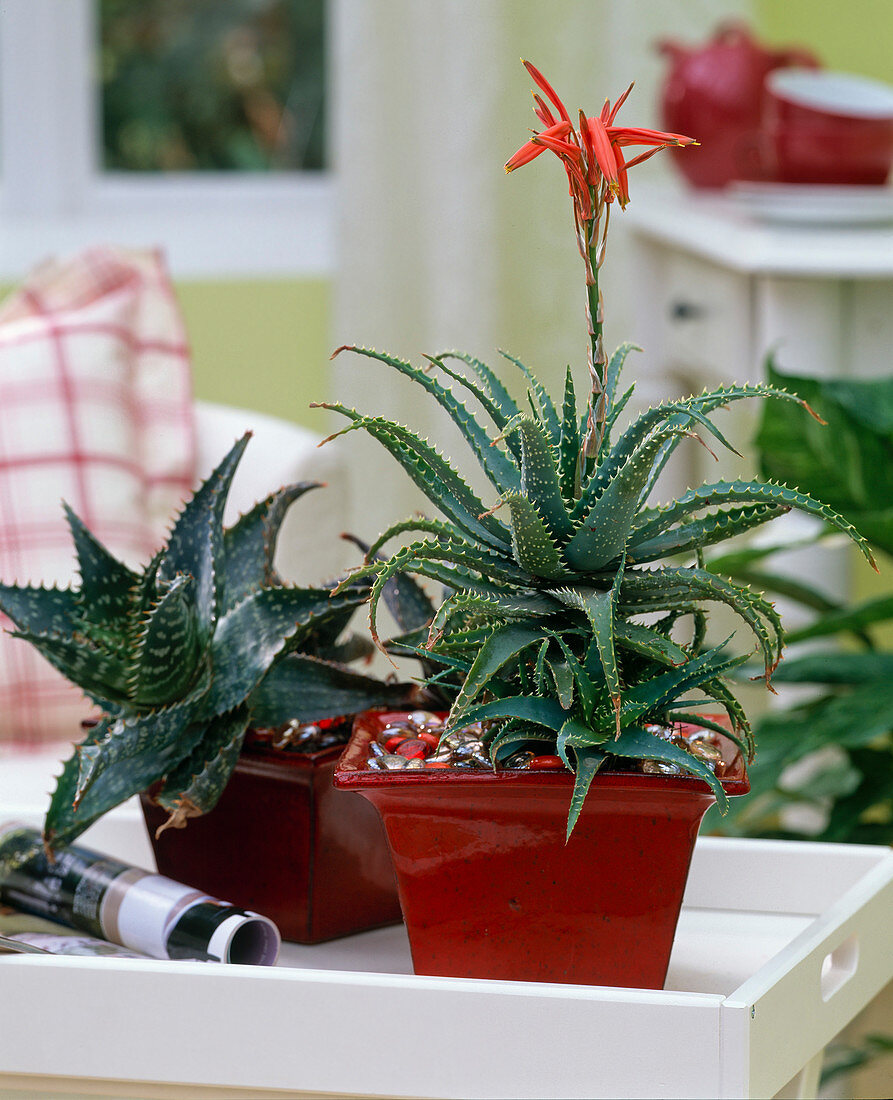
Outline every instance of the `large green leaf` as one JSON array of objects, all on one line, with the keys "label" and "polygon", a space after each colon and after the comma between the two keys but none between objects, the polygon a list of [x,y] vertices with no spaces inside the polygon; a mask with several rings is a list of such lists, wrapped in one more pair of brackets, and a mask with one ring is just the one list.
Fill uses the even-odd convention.
[{"label": "large green leaf", "polygon": [[22,585],[0,584],[0,610],[6,614],[23,634],[30,635],[52,634],[57,635],[71,634],[75,629],[79,613],[78,593],[74,590]]},{"label": "large green leaf", "polygon": [[129,696],[137,707],[150,707],[165,705],[182,696],[192,683],[201,655],[201,642],[195,598],[195,581],[193,577],[181,575],[176,577],[141,623],[142,630],[132,656],[131,678],[128,691]]},{"label": "large green leaf", "polygon": [[679,428],[658,432],[628,458],[610,480],[582,519],[576,532],[565,547],[564,554],[567,562],[572,569],[587,572],[603,569],[619,557],[626,547],[639,507],[641,494],[650,477],[658,453],[664,443],[687,434]]},{"label": "large green leaf", "polygon": [[253,691],[277,656],[286,651],[286,644],[301,636],[318,616],[339,613],[344,607],[354,605],[358,599],[357,595],[349,591],[334,596],[328,589],[292,588],[283,587],[262,589],[225,614],[220,620],[211,645],[211,661],[213,669],[213,682],[203,707],[203,716],[210,717],[235,708]]},{"label": "large green leaf", "polygon": [[541,426],[528,417],[520,416],[506,429],[507,433],[517,432],[521,442],[521,469],[520,492],[533,505],[552,533],[559,541],[569,537],[573,529],[565,507],[560,484],[557,455]]},{"label": "large green leaf", "polygon": [[681,522],[686,522],[696,513],[708,507],[732,504],[763,504],[771,506],[789,506],[825,521],[844,533],[854,542],[868,562],[876,568],[873,555],[865,539],[844,516],[839,515],[819,500],[775,482],[760,483],[738,480],[701,485],[695,489],[690,489],[671,504],[663,507],[643,509],[636,522],[632,538],[636,543],[652,538]]},{"label": "large green leaf", "polygon": [[181,706],[143,716],[103,720],[65,765],[51,799],[44,826],[44,838],[52,847],[70,843],[95,821],[116,806],[145,789],[191,752],[202,736],[203,726],[190,724],[190,707]]},{"label": "large green leaf", "polygon": [[171,583],[178,574],[185,574],[194,577],[196,588],[196,605],[200,636],[205,642],[213,632],[220,608],[220,579],[224,558],[223,535],[223,514],[233,476],[250,438],[247,432],[231,449],[221,462],[188,502],[174,524],[166,547],[157,566],[157,577],[160,584]]},{"label": "large green leaf", "polygon": [[320,482],[305,481],[284,487],[255,504],[250,511],[242,515],[234,525],[224,530],[224,569],[222,581],[222,609],[230,609],[263,585],[281,583],[274,570],[273,562],[279,529],[291,504],[310,490],[322,487]]},{"label": "large green leaf", "polygon": [[96,622],[112,622],[128,612],[133,590],[138,580],[138,576],[110,553],[89,530],[68,505],[64,504],[64,510],[75,548],[81,582],[79,593],[83,612]]},{"label": "large green leaf", "polygon": [[504,503],[508,506],[511,518],[512,549],[515,561],[534,578],[558,579],[568,574],[557,545],[539,512],[527,498],[518,493],[511,493],[504,497]]},{"label": "large green leaf", "polygon": [[528,648],[541,642],[543,637],[541,630],[518,623],[511,622],[496,628],[481,647],[467,676],[453,707],[453,717],[462,714],[496,674],[511,660]]},{"label": "large green leaf", "polygon": [[484,472],[499,492],[517,489],[519,482],[518,470],[504,452],[492,445],[493,441],[486,430],[462,402],[427,371],[398,358],[370,349],[357,346],[346,346],[337,350],[334,354],[347,350],[369,357],[392,367],[425,389],[449,415],[465,439]]},{"label": "large green leaf", "polygon": [[184,827],[188,819],[208,812],[214,808],[230,778],[237,762],[249,721],[248,707],[242,707],[217,717],[208,724],[200,741],[190,755],[182,760],[165,778],[163,786],[156,796],[157,800],[171,815],[166,823],[156,832],[156,836],[167,827]]},{"label": "large green leaf", "polygon": [[356,672],[343,666],[298,653],[292,653],[275,663],[251,694],[248,699],[253,724],[265,726],[277,726],[289,720],[312,721],[349,715],[378,706],[397,708],[413,705],[419,691],[418,684],[385,681]]},{"label": "large green leaf", "polygon": [[785,406],[766,406],[757,439],[764,475],[785,482],[810,495],[817,496],[842,515],[874,543],[893,555],[893,377],[870,379],[821,379],[784,374],[768,363],[768,380],[802,395],[829,425],[824,428],[803,418]]}]

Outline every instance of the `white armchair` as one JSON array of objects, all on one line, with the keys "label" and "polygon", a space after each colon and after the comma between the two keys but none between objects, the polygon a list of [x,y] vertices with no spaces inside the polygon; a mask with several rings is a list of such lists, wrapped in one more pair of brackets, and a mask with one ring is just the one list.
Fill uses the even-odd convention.
[{"label": "white armchair", "polygon": [[284,484],[305,480],[324,482],[326,487],[310,491],[292,506],[281,529],[276,560],[278,570],[285,580],[311,584],[334,577],[343,569],[351,554],[339,536],[347,523],[349,486],[347,465],[335,443],[319,449],[320,437],[307,429],[284,420],[256,412],[198,400],[196,404],[198,478],[203,479],[216,466],[237,437],[249,429],[254,433],[235,477],[225,520],[229,524],[256,502]]}]

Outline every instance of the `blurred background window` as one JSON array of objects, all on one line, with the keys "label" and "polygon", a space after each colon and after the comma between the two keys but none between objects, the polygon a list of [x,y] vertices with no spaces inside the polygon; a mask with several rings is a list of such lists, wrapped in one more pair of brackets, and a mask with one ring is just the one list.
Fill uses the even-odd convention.
[{"label": "blurred background window", "polygon": [[101,97],[101,165],[105,170],[137,172],[319,170],[325,166],[324,0],[120,0],[98,0],[99,24],[98,78]]}]

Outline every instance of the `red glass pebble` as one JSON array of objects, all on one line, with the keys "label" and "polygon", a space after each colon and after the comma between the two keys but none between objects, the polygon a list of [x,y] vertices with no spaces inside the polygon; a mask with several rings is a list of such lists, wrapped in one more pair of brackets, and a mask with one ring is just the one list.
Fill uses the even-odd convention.
[{"label": "red glass pebble", "polygon": [[549,770],[563,770],[565,766],[561,758],[555,755],[540,755],[533,757],[530,761],[528,766],[530,769]]},{"label": "red glass pebble", "polygon": [[430,750],[430,746],[423,741],[417,738],[402,740],[395,748],[392,752],[407,759],[424,759],[428,754]]},{"label": "red glass pebble", "polygon": [[394,734],[386,738],[383,743],[385,750],[389,753],[395,752],[397,746],[398,746],[408,739],[405,732]]},{"label": "red glass pebble", "polygon": [[426,769],[433,769],[437,768],[439,769],[452,767],[451,766],[450,762],[445,760],[440,760],[436,761],[426,761],[425,765]]},{"label": "red glass pebble", "polygon": [[417,735],[417,739],[422,741],[434,748],[438,746],[440,739],[438,735],[425,731],[419,731]]}]

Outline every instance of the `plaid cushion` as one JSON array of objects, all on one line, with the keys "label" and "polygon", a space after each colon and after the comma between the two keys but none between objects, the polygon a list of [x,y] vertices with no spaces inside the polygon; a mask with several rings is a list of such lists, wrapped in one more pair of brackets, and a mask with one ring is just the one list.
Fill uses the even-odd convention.
[{"label": "plaid cushion", "polygon": [[[182,319],[160,254],[97,247],[67,262],[51,261],[38,268],[0,308],[0,581],[68,585],[76,565],[60,501],[65,500],[112,552],[132,564],[147,560],[163,538],[171,516],[194,485],[195,439],[189,357]],[[90,705],[26,643],[0,634],[0,739],[25,745],[78,736],[78,721],[90,713]]]}]

